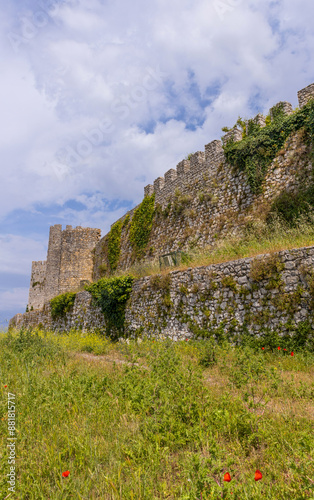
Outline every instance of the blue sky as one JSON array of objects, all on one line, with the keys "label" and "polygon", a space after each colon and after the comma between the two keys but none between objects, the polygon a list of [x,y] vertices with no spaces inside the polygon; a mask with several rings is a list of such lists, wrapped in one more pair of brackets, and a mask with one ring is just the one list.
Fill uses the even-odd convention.
[{"label": "blue sky", "polygon": [[297,91],[314,81],[314,34],[313,30],[314,4],[308,1],[236,0],[159,0],[130,2],[124,0],[13,1],[1,3],[0,37],[1,75],[0,79],[1,163],[0,231],[0,325],[5,326],[6,320],[18,312],[24,312],[27,302],[32,260],[46,259],[49,226],[57,223],[101,228],[103,236],[115,220],[142,199],[144,186],[173,167],[189,153],[204,149],[204,145],[221,136],[221,127],[233,125],[239,116],[250,117],[259,112],[266,113],[271,106],[284,99],[297,106]]}]

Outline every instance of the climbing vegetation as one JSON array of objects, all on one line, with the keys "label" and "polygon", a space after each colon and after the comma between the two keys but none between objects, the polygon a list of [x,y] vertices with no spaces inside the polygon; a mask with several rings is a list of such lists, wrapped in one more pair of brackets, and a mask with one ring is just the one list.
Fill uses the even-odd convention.
[{"label": "climbing vegetation", "polygon": [[150,196],[146,196],[138,207],[135,211],[132,219],[130,225],[130,229],[129,236],[131,244],[136,255],[139,259],[143,254],[145,249],[148,243],[153,223],[154,216],[155,210],[154,206],[155,200],[155,192]]},{"label": "climbing vegetation", "polygon": [[286,140],[291,134],[296,132],[301,129],[305,130],[307,143],[313,145],[314,127],[314,100],[312,100],[300,110],[295,111],[292,115],[286,116],[280,106],[273,111],[273,121],[263,128],[250,126],[248,135],[241,141],[237,142],[229,141],[224,147],[225,155],[228,162],[233,166],[246,173],[253,193],[258,194],[261,190],[262,184],[268,167],[271,163],[277,154],[283,147]]},{"label": "climbing vegetation", "polygon": [[116,270],[120,256],[121,249],[120,245],[121,241],[122,221],[118,221],[112,226],[110,231],[108,235],[108,260],[110,267],[111,272]]}]

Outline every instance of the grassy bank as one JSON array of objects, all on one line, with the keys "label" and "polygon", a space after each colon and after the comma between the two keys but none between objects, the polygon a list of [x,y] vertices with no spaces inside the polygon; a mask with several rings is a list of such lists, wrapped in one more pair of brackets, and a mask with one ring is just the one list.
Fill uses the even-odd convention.
[{"label": "grassy bank", "polygon": [[[272,219],[267,222],[258,219],[254,220],[242,230],[242,234],[225,236],[222,239],[215,242],[214,246],[206,248],[194,248],[185,252],[184,262],[177,268],[182,270],[190,267],[205,266],[268,253],[274,253],[279,251],[305,247],[314,245],[314,213],[310,206],[307,213],[294,219],[294,224],[289,223],[274,213]],[[136,277],[141,277],[158,273],[160,272],[159,261],[157,259],[150,261],[137,263],[128,269],[129,273]],[[126,271],[117,271],[113,275],[123,275]],[[168,268],[163,271],[166,272],[174,268]]]},{"label": "grassy bank", "polygon": [[[8,470],[6,444],[7,434],[7,392],[15,394],[17,415],[17,492],[9,497],[26,500],[107,499],[236,499],[314,499],[313,426],[313,386],[314,356],[304,351],[284,351],[285,345],[263,349],[258,345],[235,347],[225,344],[219,346],[210,342],[187,342],[149,341],[112,344],[96,336],[39,334],[24,332],[0,338],[1,404],[0,430],[1,440],[1,474],[0,491],[2,500],[8,495],[6,480]],[[232,482],[222,482],[225,472],[230,472]],[[259,481],[253,480],[257,468],[264,477]],[[61,477],[64,471],[70,471],[69,477]]]}]

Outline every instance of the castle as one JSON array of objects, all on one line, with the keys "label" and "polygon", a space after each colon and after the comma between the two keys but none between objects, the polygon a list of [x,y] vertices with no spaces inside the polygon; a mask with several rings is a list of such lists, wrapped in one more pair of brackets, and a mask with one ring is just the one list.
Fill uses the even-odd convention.
[{"label": "castle", "polygon": [[[223,136],[222,141],[214,140],[205,146],[205,151],[192,154],[189,158],[181,161],[175,169],[171,169],[144,188],[144,197],[155,195],[155,207],[160,206],[159,214],[153,224],[149,242],[141,258],[149,258],[179,249],[187,249],[193,245],[204,246],[214,244],[216,238],[245,225],[281,192],[286,191],[295,192],[302,185],[312,179],[312,167],[308,152],[308,148],[297,133],[287,139],[286,149],[276,156],[266,175],[261,195],[253,193],[244,171],[234,171],[226,162],[223,146],[231,140],[235,142],[242,140],[242,131],[235,127]],[[97,229],[67,226],[63,231],[61,224],[50,227],[47,261],[32,262],[32,267],[28,306],[29,310],[40,310],[51,298],[66,292],[79,290],[84,282],[98,280],[103,274],[103,269],[110,269],[108,258],[108,234],[101,238],[101,231]],[[120,251],[118,269],[127,269],[134,261],[134,251],[129,237],[130,223],[137,207],[121,217]],[[299,107],[301,108],[314,98],[314,83],[298,92]],[[285,102],[280,102],[269,111],[272,120],[278,106],[287,116],[293,113],[292,104]],[[260,114],[250,121],[261,127],[266,127],[265,118]],[[181,218],[172,207],[180,202]]]}]

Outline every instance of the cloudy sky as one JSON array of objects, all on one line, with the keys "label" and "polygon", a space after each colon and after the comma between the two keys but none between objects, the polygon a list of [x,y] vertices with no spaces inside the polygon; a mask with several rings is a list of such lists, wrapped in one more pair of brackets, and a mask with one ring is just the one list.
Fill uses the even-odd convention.
[{"label": "cloudy sky", "polygon": [[103,236],[113,222],[142,199],[144,187],[192,152],[204,149],[204,145],[222,135],[221,127],[233,125],[239,115],[247,118],[268,110],[275,103],[285,99],[297,107],[297,91],[314,81],[314,33],[313,29],[314,3],[309,0],[153,0],[13,0],[9,2],[1,0],[0,35],[0,57],[2,69],[0,78],[1,166],[0,229],[0,325],[5,326],[5,321],[18,312],[24,312],[28,300],[31,260],[45,260],[50,224],[69,224],[101,228]]}]

